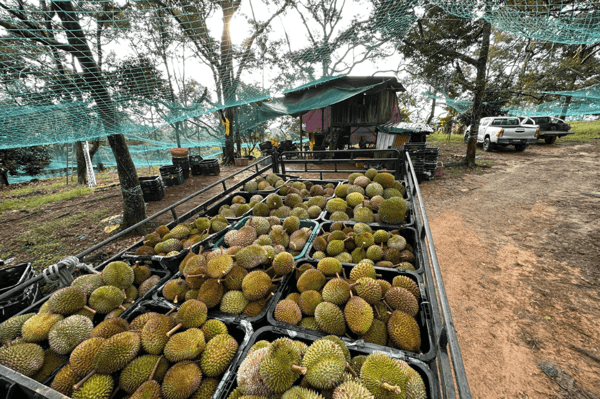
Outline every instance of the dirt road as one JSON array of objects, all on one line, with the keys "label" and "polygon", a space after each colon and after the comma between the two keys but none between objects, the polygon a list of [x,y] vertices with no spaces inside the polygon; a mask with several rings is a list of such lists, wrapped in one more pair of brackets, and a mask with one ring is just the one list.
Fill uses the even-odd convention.
[{"label": "dirt road", "polygon": [[[433,182],[424,182],[421,186],[472,392],[474,398],[592,398],[600,396],[600,214],[600,149],[597,143],[582,145],[533,145],[520,154],[511,149],[493,153],[484,153],[481,160],[493,160],[492,168],[462,176],[460,170],[445,170]],[[449,153],[464,154],[464,148],[444,146],[447,160]]]}]

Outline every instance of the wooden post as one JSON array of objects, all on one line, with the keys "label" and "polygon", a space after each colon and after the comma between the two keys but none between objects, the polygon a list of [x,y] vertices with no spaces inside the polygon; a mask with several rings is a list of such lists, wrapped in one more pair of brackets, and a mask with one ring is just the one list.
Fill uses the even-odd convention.
[{"label": "wooden post", "polygon": [[68,163],[69,165],[68,157],[69,153],[68,146],[64,146],[66,147],[66,185],[68,185],[69,181],[69,168]]},{"label": "wooden post", "polygon": [[302,115],[299,115],[300,129],[300,150],[302,153],[303,149],[302,145],[303,137],[302,120]]}]

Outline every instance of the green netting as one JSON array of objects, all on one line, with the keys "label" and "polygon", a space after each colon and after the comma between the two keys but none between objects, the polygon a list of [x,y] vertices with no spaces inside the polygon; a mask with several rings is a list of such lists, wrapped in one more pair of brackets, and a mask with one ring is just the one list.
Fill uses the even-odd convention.
[{"label": "green netting", "polygon": [[[185,0],[99,0],[95,1],[41,0],[0,0],[0,149],[101,139],[112,134],[123,134],[134,143],[144,142],[149,151],[177,146],[196,147],[200,143],[210,143],[206,147],[222,145],[225,138],[219,110],[237,106],[239,114],[232,127],[233,132],[251,129],[282,115],[296,114],[343,97],[338,91],[311,103],[288,104],[282,101],[278,93],[289,94],[292,87],[308,88],[350,72],[365,60],[380,60],[394,52],[396,44],[422,14],[423,7],[437,5],[452,15],[469,19],[484,18],[497,28],[530,38],[572,44],[588,44],[600,41],[600,11],[597,0],[348,0],[344,2],[329,0],[274,0],[261,2],[245,0],[208,0],[192,2]],[[470,102],[446,98],[446,103],[461,113],[471,107]],[[241,37],[237,39],[222,33],[224,23]],[[588,102],[588,112],[596,108]]]},{"label": "green netting", "polygon": [[595,99],[591,98],[572,97],[568,103],[566,97],[562,97],[557,100],[543,103],[538,105],[534,105],[527,107],[512,107],[504,109],[509,115],[522,116],[542,116],[571,117],[589,115],[596,115],[600,114],[600,98]]},{"label": "green netting", "polygon": [[[452,108],[459,114],[463,114],[467,112],[471,109],[473,105],[473,101],[452,99],[445,95],[442,97],[436,95],[436,94],[429,92],[424,92],[421,94],[430,98],[445,102],[446,105]],[[440,89],[442,92],[444,90]]]},{"label": "green netting", "polygon": [[564,96],[568,96],[581,98],[594,99],[600,99],[600,83],[589,87],[577,90],[552,92],[550,91],[545,91],[542,93]]}]

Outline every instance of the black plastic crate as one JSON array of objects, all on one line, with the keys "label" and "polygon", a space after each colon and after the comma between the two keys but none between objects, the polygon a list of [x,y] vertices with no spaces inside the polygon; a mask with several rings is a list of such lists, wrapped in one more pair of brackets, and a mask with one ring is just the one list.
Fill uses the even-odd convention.
[{"label": "black plastic crate", "polygon": [[[249,204],[251,197],[255,195],[260,195],[264,198],[259,202],[263,202],[266,200],[266,196],[262,194],[242,191],[238,191],[232,193],[228,195],[218,202],[213,205],[204,212],[199,215],[202,216],[212,217],[218,214],[219,209],[224,205],[231,205],[232,201],[235,196],[240,196],[245,199],[247,204]],[[238,217],[226,217],[227,221],[231,223],[236,222],[247,216],[252,216],[252,209],[251,209],[242,215]]]},{"label": "black plastic crate", "polygon": [[[242,362],[246,357],[251,347],[257,342],[262,340],[266,340],[270,342],[283,337],[301,341],[310,346],[315,341],[322,337],[312,333],[313,330],[301,331],[292,330],[275,326],[266,326],[257,330],[252,336],[250,340],[244,349],[228,380],[222,383],[221,389],[217,398],[222,399],[226,399],[237,386],[237,372]],[[439,384],[436,376],[426,364],[416,359],[406,357],[401,353],[394,353],[372,348],[362,346],[343,337],[342,338],[348,348],[352,357],[359,355],[368,355],[374,353],[383,353],[393,358],[397,358],[406,361],[413,369],[419,373],[425,385],[428,399],[436,399],[441,398],[439,390]],[[296,386],[303,379],[299,378],[296,382]]]},{"label": "black plastic crate", "polygon": [[[414,220],[412,208],[412,202],[409,200],[407,200],[408,204],[404,223],[396,225],[383,223],[365,223],[372,227],[372,229],[376,230],[380,228],[386,228],[399,229],[413,226],[415,222]],[[323,222],[332,222],[330,219],[331,213],[325,209],[318,218]],[[344,223],[356,223],[355,221],[349,220],[347,221],[341,221]]]},{"label": "black plastic crate", "polygon": [[160,166],[159,170],[162,179],[166,187],[176,186],[184,183],[182,168],[180,166],[174,165],[168,165],[166,166]]},{"label": "black plastic crate", "polygon": [[199,164],[202,171],[202,174],[206,176],[212,176],[220,174],[219,160],[215,159],[210,159],[208,160],[201,160]]},{"label": "black plastic crate", "polygon": [[[397,276],[406,276],[410,278],[418,284],[420,290],[421,298],[419,301],[419,311],[415,319],[420,328],[421,338],[421,349],[422,353],[417,353],[361,341],[350,331],[346,332],[352,338],[341,337],[347,339],[358,347],[362,347],[369,348],[374,351],[383,351],[394,354],[398,357],[411,357],[425,362],[429,362],[435,359],[437,349],[434,338],[434,333],[431,322],[431,307],[424,287],[422,278],[417,274],[413,272],[386,268],[375,267],[375,269],[382,279],[392,282],[393,278]],[[267,314],[267,319],[269,324],[283,329],[289,329],[313,334],[322,337],[330,334],[293,325],[277,321],[274,316],[275,307],[279,302],[287,297],[291,293],[298,292],[296,288],[297,280],[294,275],[287,281],[285,286],[275,295]],[[316,268],[318,261],[305,259],[296,262],[296,268],[307,262]],[[348,276],[353,266],[347,265],[343,265],[345,275]]]},{"label": "black plastic crate", "polygon": [[[259,325],[266,324],[266,318],[268,310],[278,292],[281,291],[286,284],[288,279],[292,278],[290,273],[282,277],[284,278],[279,282],[276,290],[268,301],[261,313],[254,317],[249,317],[242,314],[233,314],[221,312],[218,305],[208,311],[208,317],[213,318],[226,319],[237,322],[244,320],[250,323],[254,326]],[[179,307],[184,301],[178,302],[177,304],[173,303],[165,298],[162,293],[162,290],[166,282],[162,285],[153,293],[153,300],[166,303],[171,307]],[[183,278],[180,272],[171,279]],[[250,273],[253,270],[249,270]]]},{"label": "black plastic crate", "polygon": [[[128,252],[123,253],[122,257],[131,261],[146,264],[150,264],[157,268],[162,268],[174,273],[178,272],[180,263],[190,251],[198,253],[200,246],[209,247],[229,230],[230,226],[216,233],[212,234],[205,239],[193,245],[189,248],[183,249],[177,254],[169,256],[150,255],[150,256],[137,255],[134,253],[136,249],[143,245],[143,240],[126,249]],[[170,226],[171,228],[175,226]]]},{"label": "black plastic crate", "polygon": [[37,381],[4,366],[0,365],[0,399],[43,399],[64,399],[68,398],[47,386]]},{"label": "black plastic crate", "polygon": [[[226,371],[221,378],[221,382],[212,398],[220,398],[223,388],[232,377],[235,378],[235,373],[241,357],[244,351],[248,348],[248,344],[252,341],[252,337],[254,331],[252,325],[246,320],[236,321],[229,317],[221,317],[209,315],[207,319],[217,319],[222,321],[228,328],[228,332],[238,343],[239,347],[237,352]],[[174,307],[163,301],[146,301],[141,303],[130,313],[125,318],[129,323],[138,316],[144,313],[153,312],[164,314],[168,313]]]},{"label": "black plastic crate", "polygon": [[172,157],[172,161],[174,166],[177,166],[181,167],[182,171],[182,175],[184,179],[188,179],[190,172],[190,162],[189,157]]},{"label": "black plastic crate", "polygon": [[[387,231],[399,230],[399,234],[405,238],[407,242],[413,249],[413,254],[415,257],[415,261],[413,265],[415,269],[414,273],[423,274],[424,270],[420,257],[418,255],[421,249],[416,230],[410,227],[394,228],[388,225],[381,227],[375,227],[375,224],[369,224],[373,231],[374,232],[380,229]],[[320,228],[319,231],[311,241],[310,246],[306,254],[306,258],[312,259],[313,254],[317,252],[314,246],[314,239],[325,232],[330,233],[330,225],[335,222],[328,221],[320,224]],[[359,222],[343,222],[347,227],[352,227]],[[342,263],[345,265],[354,266],[354,263]],[[386,269],[397,270],[394,268],[383,268]]]},{"label": "black plastic crate", "polygon": [[142,190],[143,196],[145,202],[156,201],[161,201],[164,197],[164,188],[162,184],[160,176],[143,176],[139,177],[140,185]]},{"label": "black plastic crate", "polygon": [[[150,267],[151,273],[153,275],[157,275],[161,278],[156,284],[141,297],[139,297],[122,313],[120,317],[125,317],[135,308],[137,304],[149,299],[153,296],[155,290],[163,285],[172,277],[170,272],[161,268],[154,268]],[[30,306],[18,313],[19,315],[33,312],[37,313],[38,309],[49,299],[52,294],[48,294],[34,303]],[[105,315],[97,313],[94,317],[92,321],[95,326],[104,320]],[[95,270],[100,271],[109,263],[107,262],[97,267]],[[80,275],[90,274],[92,273],[84,269],[78,269],[81,271]]]},{"label": "black plastic crate", "polygon": [[[11,297],[0,302],[0,322],[4,321],[35,303],[39,295],[39,283],[34,283]],[[30,263],[22,263],[5,267],[0,270],[0,294],[4,293],[34,277],[35,273]]]}]

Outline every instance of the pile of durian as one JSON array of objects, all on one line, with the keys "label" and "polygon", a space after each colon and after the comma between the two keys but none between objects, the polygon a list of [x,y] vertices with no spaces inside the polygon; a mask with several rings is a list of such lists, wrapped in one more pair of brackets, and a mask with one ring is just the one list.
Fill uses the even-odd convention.
[{"label": "pile of durian", "polygon": [[[70,286],[55,291],[36,313],[29,313],[13,317],[0,324],[0,364],[40,381],[44,380],[62,363],[67,360],[68,355],[82,342],[92,336],[100,325],[113,323],[138,297],[142,296],[158,283],[160,276],[151,274],[151,270],[144,266],[131,267],[124,262],[116,261],[108,264],[101,273],[85,275],[76,278]],[[105,320],[95,327],[93,321],[100,317]]]},{"label": "pile of durian", "polygon": [[155,231],[145,236],[143,241],[143,245],[136,249],[135,255],[148,256],[156,255],[163,256],[170,256],[179,254],[181,250],[190,248],[195,244],[207,238],[212,234],[219,232],[228,227],[229,223],[225,216],[217,215],[211,218],[205,217],[200,217],[191,223],[181,223],[170,229],[164,225],[157,227]]},{"label": "pile of durian", "polygon": [[370,223],[401,224],[405,222],[406,214],[409,207],[408,203],[404,198],[406,191],[401,182],[395,180],[392,174],[385,172],[379,173],[374,169],[369,169],[364,173],[353,173],[349,176],[348,183],[339,185],[335,190],[336,197],[328,200],[326,206],[328,220],[337,221],[346,221],[350,220],[359,222]]},{"label": "pile of durian", "polygon": [[240,345],[229,333],[227,325],[216,319],[207,319],[207,308],[201,301],[189,300],[184,303],[175,314],[167,315],[151,312],[141,314],[129,323],[121,318],[114,318],[100,324],[89,334],[89,338],[80,343],[70,354],[69,363],[60,370],[52,380],[51,388],[75,399],[107,399],[121,389],[132,399],[153,398],[187,398],[195,394],[197,398],[211,398],[220,382],[220,378],[228,368]]},{"label": "pile of durian", "polygon": [[375,353],[367,355],[360,354],[353,357],[345,343],[336,336],[328,336],[308,344],[304,342],[283,337],[270,342],[262,340],[251,347],[237,372],[237,386],[227,399],[249,398],[256,399],[278,398],[285,399],[323,399],[327,398],[340,399],[371,399],[390,398],[425,399],[427,394],[425,385],[419,373],[403,360],[392,358],[382,353]]},{"label": "pile of durian", "polygon": [[371,227],[364,223],[357,223],[347,226],[342,222],[334,222],[329,225],[330,232],[323,232],[314,239],[309,257],[319,260],[328,257],[334,257],[343,263],[358,263],[365,258],[375,262],[375,266],[415,271],[415,263],[416,259],[413,253],[413,248],[397,230],[388,231],[381,229],[373,231]]},{"label": "pile of durian", "polygon": [[319,196],[328,197],[332,197],[334,194],[334,190],[337,185],[331,182],[325,183],[325,185],[319,184],[314,184],[313,182],[306,180],[290,180],[281,186],[279,193],[280,195],[285,196],[288,194],[299,194],[301,197],[306,198]]},{"label": "pile of durian", "polygon": [[258,177],[254,180],[246,183],[243,188],[243,191],[251,192],[264,191],[270,191],[282,186],[284,184],[284,180],[279,176],[273,173],[272,173],[264,177]]},{"label": "pile of durian", "polygon": [[310,238],[312,230],[308,228],[300,228],[300,219],[293,217],[286,218],[283,222],[277,218],[250,217],[241,229],[229,231],[223,238],[227,247],[205,252],[200,251],[198,255],[191,253],[180,263],[181,278],[175,279],[166,283],[161,292],[162,297],[174,303],[180,303],[188,299],[197,299],[203,301],[209,309],[214,308],[226,313],[235,314],[242,314],[249,317],[254,317],[260,314],[267,304],[282,277],[292,272],[295,264],[294,255],[300,253]]},{"label": "pile of durian", "polygon": [[421,344],[420,327],[415,319],[419,311],[420,290],[417,283],[407,275],[396,275],[391,282],[380,278],[371,260],[363,260],[351,269],[347,277],[343,266],[336,258],[324,258],[319,261],[316,268],[309,263],[302,264],[296,272],[296,292],[291,293],[277,304],[274,310],[274,318],[280,322],[342,336],[351,333],[367,342],[419,353]]}]

